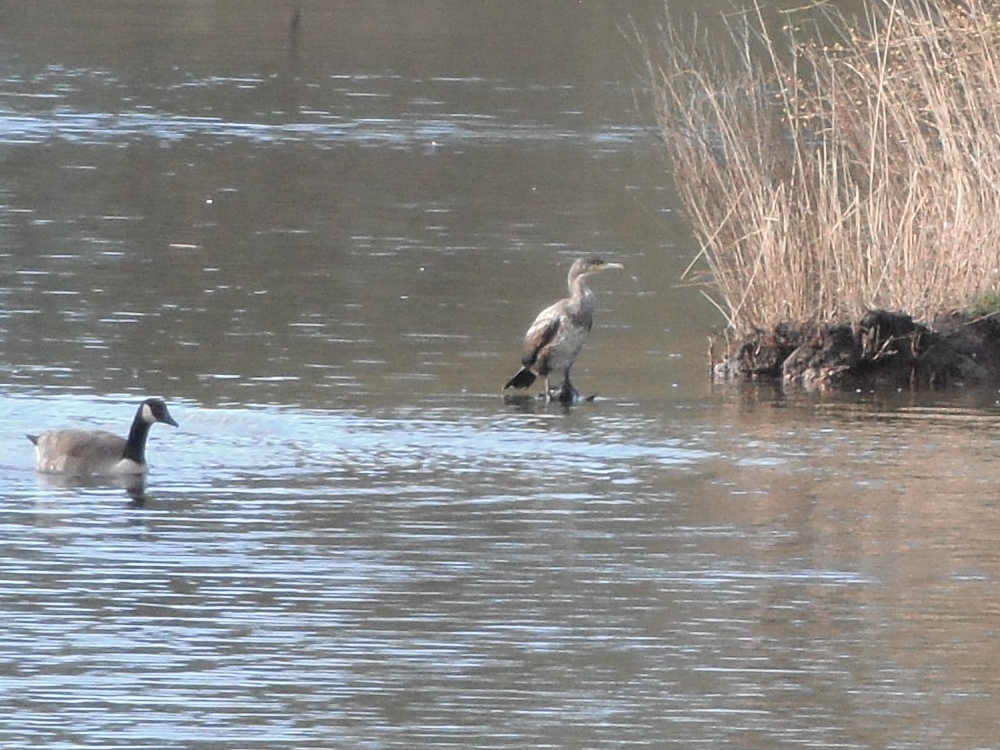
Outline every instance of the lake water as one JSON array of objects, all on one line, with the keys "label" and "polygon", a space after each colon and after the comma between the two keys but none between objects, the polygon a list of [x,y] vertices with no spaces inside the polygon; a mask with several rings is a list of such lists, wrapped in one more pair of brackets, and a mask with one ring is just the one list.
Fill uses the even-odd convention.
[{"label": "lake water", "polygon": [[[646,105],[641,56],[628,28],[653,28],[660,3],[264,2],[109,2],[0,3],[0,701],[2,747],[255,748],[952,748],[997,747],[1000,734],[1000,471],[997,392],[810,395],[709,385],[707,347],[718,314],[680,275],[695,254]],[[501,397],[499,387],[517,368],[522,333],[537,310],[563,294],[567,265],[583,253],[626,264],[594,281],[600,303],[593,335],[574,369],[574,383],[595,401],[567,407]],[[163,395],[180,427],[153,426],[148,448],[152,472],[142,494],[104,485],[61,485],[35,473],[27,433],[64,425],[124,430],[145,395]]]}]

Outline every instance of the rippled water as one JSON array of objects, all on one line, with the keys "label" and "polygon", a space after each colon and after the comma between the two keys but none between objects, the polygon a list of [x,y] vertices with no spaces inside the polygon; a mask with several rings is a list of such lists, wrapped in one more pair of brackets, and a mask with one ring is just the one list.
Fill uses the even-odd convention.
[{"label": "rippled water", "polygon": [[[742,416],[719,418],[734,402],[731,394],[691,410],[605,402],[571,410],[521,410],[466,397],[444,408],[404,410],[379,417],[279,409],[211,409],[178,403],[179,431],[155,428],[150,447],[155,471],[141,503],[112,488],[58,489],[38,481],[20,459],[5,468],[4,559],[3,703],[13,708],[2,736],[8,744],[153,746],[180,741],[217,746],[594,746],[700,744],[732,746],[923,747],[934,733],[943,747],[990,737],[996,728],[993,694],[998,469],[990,423],[964,404],[947,409],[891,405],[755,404]],[[18,397],[2,404],[17,425],[54,403]]]},{"label": "rippled water", "polygon": [[[995,746],[1000,727],[996,679],[1000,518],[995,393],[787,395],[763,388],[709,388],[705,336],[717,319],[709,303],[676,281],[694,253],[644,110],[625,16],[615,6],[507,4],[302,2],[301,37],[289,40],[288,7],[250,0],[237,6],[111,3],[112,15],[80,6],[60,23],[33,5],[0,5],[0,525],[0,746],[61,748],[509,747],[958,748]],[[597,324],[573,379],[595,401],[566,408],[529,399],[503,400],[498,389],[517,365],[520,336],[534,312],[561,292],[567,262],[582,251],[625,262],[626,272],[599,278]],[[27,433],[64,425],[124,430],[144,395],[165,395],[180,428],[153,426],[148,449],[152,472],[143,491],[55,482],[34,472]]]}]

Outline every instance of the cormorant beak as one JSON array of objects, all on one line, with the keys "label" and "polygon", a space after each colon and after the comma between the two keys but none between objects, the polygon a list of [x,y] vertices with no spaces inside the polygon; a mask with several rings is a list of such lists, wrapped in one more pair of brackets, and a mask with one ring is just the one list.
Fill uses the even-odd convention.
[{"label": "cormorant beak", "polygon": [[602,270],[611,269],[624,269],[623,264],[615,262],[606,262],[601,267]]}]

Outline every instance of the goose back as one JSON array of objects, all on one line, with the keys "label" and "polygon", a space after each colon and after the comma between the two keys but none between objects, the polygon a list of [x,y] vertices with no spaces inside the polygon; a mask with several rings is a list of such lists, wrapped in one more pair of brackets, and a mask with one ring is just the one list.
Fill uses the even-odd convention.
[{"label": "goose back", "polygon": [[108,431],[72,429],[58,429],[45,432],[37,436],[28,436],[36,446],[36,468],[39,472],[82,475],[146,474],[147,465],[125,457],[126,439]]}]

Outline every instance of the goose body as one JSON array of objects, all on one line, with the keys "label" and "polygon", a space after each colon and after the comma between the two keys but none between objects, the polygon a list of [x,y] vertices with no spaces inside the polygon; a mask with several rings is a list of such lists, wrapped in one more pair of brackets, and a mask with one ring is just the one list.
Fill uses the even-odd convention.
[{"label": "goose body", "polygon": [[503,388],[528,388],[539,376],[545,380],[545,400],[552,398],[548,380],[551,374],[561,375],[562,379],[556,398],[561,402],[570,403],[580,395],[570,381],[570,370],[591,331],[596,303],[595,295],[586,283],[588,277],[606,269],[624,267],[618,263],[608,263],[598,258],[580,258],[573,263],[567,275],[568,297],[547,307],[539,313],[525,334],[523,347],[522,368],[505,384]]},{"label": "goose body", "polygon": [[150,427],[156,422],[178,426],[161,399],[149,398],[142,402],[138,407],[127,438],[102,430],[58,429],[27,436],[35,446],[37,455],[36,468],[39,472],[79,476],[105,476],[146,475],[148,468],[145,458],[145,447]]}]

